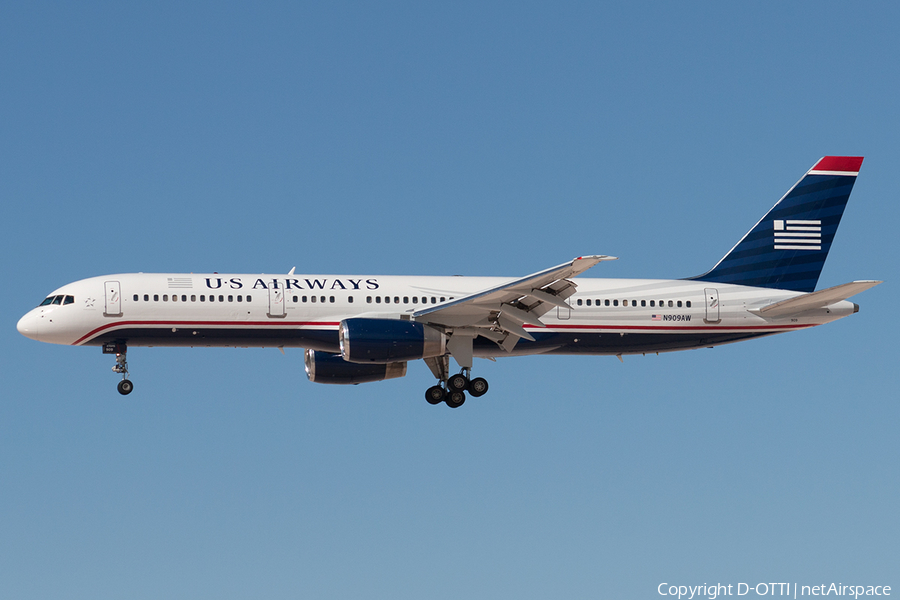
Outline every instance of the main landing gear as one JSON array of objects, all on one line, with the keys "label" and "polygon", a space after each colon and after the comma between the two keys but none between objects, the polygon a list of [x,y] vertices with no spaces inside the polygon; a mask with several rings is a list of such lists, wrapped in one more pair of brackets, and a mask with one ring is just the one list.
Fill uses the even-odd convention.
[{"label": "main landing gear", "polygon": [[127,352],[127,345],[123,342],[112,342],[103,345],[103,354],[116,354],[116,363],[112,368],[113,372],[122,375],[122,380],[118,383],[117,388],[118,392],[123,395],[128,395],[133,391],[134,387],[133,383],[128,379]]},{"label": "main landing gear", "polygon": [[425,392],[426,401],[433,405],[443,402],[452,408],[458,408],[465,402],[467,390],[472,397],[480,397],[488,391],[488,383],[485,379],[480,377],[472,379],[469,378],[471,369],[463,368],[461,373],[451,376],[440,384],[431,387]]}]

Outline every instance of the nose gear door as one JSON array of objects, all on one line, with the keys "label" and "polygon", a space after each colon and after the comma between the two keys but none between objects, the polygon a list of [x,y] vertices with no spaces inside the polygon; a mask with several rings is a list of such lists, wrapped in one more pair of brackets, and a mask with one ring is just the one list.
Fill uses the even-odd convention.
[{"label": "nose gear door", "polygon": [[109,281],[104,283],[105,289],[105,305],[104,316],[122,316],[120,285],[119,281]]}]

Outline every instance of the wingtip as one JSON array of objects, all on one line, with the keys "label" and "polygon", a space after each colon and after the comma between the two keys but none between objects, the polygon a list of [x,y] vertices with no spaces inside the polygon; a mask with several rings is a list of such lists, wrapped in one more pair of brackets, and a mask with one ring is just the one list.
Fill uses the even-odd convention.
[{"label": "wingtip", "polygon": [[605,255],[588,255],[584,256],[580,256],[574,259],[574,261],[587,260],[592,260],[598,262],[612,260],[618,260],[618,257],[611,256]]}]

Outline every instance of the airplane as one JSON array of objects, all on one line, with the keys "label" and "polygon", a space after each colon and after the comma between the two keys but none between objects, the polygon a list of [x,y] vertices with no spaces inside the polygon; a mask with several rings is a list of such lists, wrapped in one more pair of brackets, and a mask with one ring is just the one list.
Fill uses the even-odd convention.
[{"label": "airplane", "polygon": [[[819,160],[711,270],[698,276],[675,280],[575,278],[590,268],[615,257],[603,255],[583,256],[521,278],[315,275],[232,274],[131,273],[92,277],[59,287],[20,319],[16,329],[28,338],[50,343],[101,347],[104,353],[117,355],[113,371],[121,375],[117,390],[125,396],[133,390],[126,359],[128,346],[304,348],[306,374],[312,383],[355,384],[405,377],[409,361],[423,360],[438,381],[425,394],[427,402],[457,408],[470,396],[479,398],[489,390],[485,378],[472,376],[473,359],[543,354],[635,355],[710,347],[817,326],[856,313],[860,307],[847,299],[882,282],[870,279],[814,291],[863,160],[859,157],[826,156]],[[450,357],[459,365],[459,373],[451,372]]]}]

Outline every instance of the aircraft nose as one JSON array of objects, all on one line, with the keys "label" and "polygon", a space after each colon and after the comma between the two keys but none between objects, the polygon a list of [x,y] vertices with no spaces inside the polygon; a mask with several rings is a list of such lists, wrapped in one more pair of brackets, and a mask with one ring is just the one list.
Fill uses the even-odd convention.
[{"label": "aircraft nose", "polygon": [[33,312],[29,312],[20,319],[17,324],[17,328],[18,332],[26,337],[33,339],[37,339],[38,333],[38,324],[39,320]]}]

